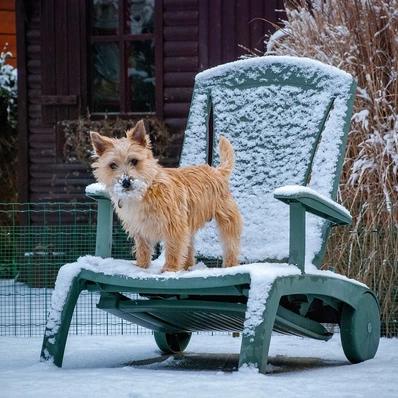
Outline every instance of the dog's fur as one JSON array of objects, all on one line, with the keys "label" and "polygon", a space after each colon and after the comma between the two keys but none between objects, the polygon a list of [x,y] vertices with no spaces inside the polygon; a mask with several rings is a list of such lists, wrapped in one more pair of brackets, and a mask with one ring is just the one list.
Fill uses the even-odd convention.
[{"label": "dog's fur", "polygon": [[[158,241],[165,241],[165,262],[162,271],[176,271],[188,268],[195,264],[193,242],[194,234],[207,222],[214,218],[218,224],[219,232],[223,245],[223,265],[227,267],[237,265],[239,252],[242,221],[237,205],[229,191],[229,178],[234,165],[234,154],[232,146],[226,138],[221,137],[219,145],[221,164],[216,168],[205,165],[178,168],[174,169],[161,167],[153,156],[150,141],[143,121],[139,121],[134,128],[126,132],[126,138],[114,139],[102,136],[94,132],[90,133],[93,147],[98,158],[93,164],[94,174],[98,182],[103,183],[109,192],[116,211],[125,229],[135,241],[137,265],[143,268],[150,266],[153,247]],[[131,185],[125,190],[126,183]]]}]

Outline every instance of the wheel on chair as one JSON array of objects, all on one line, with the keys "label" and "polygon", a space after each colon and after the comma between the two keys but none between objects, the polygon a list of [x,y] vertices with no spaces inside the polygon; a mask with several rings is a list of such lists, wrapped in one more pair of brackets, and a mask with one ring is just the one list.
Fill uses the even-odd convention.
[{"label": "wheel on chair", "polygon": [[191,338],[191,333],[185,332],[174,333],[154,332],[154,336],[156,343],[161,351],[165,353],[180,353],[184,351],[188,344]]},{"label": "wheel on chair", "polygon": [[375,297],[370,293],[365,293],[360,300],[356,309],[354,309],[345,303],[342,310],[340,326],[341,340],[344,352],[348,360],[352,363],[359,363],[374,357],[378,348],[380,336],[380,312],[378,303]]}]

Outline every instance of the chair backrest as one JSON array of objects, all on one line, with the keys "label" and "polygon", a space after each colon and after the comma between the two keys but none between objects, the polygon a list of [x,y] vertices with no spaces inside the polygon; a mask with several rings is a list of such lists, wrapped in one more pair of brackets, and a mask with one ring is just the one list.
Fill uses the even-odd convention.
[{"label": "chair backrest", "polygon": [[[235,148],[236,165],[231,178],[231,190],[240,208],[244,221],[241,252],[243,262],[266,261],[286,261],[289,255],[289,206],[273,198],[274,189],[289,184],[306,185],[335,200],[339,181],[349,126],[356,83],[350,75],[338,69],[310,59],[293,57],[266,56],[238,61],[218,66],[200,73],[196,76],[195,85],[185,137],[181,160],[181,166],[207,162],[218,165],[218,142],[220,135],[226,136]],[[307,216],[306,260],[320,265],[330,224],[320,219]],[[212,222],[196,235],[196,248],[198,255],[206,257],[217,257],[222,255],[215,224]],[[213,120],[213,125],[209,130],[209,120]]]}]

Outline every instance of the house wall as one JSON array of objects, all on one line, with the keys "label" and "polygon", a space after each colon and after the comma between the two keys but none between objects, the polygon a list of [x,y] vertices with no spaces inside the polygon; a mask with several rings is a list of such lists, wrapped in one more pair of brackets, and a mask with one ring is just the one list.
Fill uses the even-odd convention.
[{"label": "house wall", "polygon": [[[85,0],[17,0],[17,18],[23,37],[19,37],[21,57],[23,61],[20,70],[20,101],[25,110],[20,113],[20,166],[19,189],[20,201],[57,201],[84,200],[84,186],[93,180],[90,174],[80,163],[65,163],[59,155],[62,138],[55,127],[57,121],[76,118],[87,110],[87,38],[86,25],[87,13]],[[275,10],[281,8],[281,0],[156,0],[162,12],[158,13],[157,26],[161,28],[160,40],[162,44],[157,51],[157,75],[162,77],[157,81],[158,101],[157,108],[158,114],[170,128],[173,133],[169,143],[172,163],[178,160],[190,103],[195,74],[199,71],[218,64],[234,60],[246,52],[240,45],[251,49],[257,47],[262,48],[264,33],[273,28],[263,20],[276,22],[278,15]]]},{"label": "house wall", "polygon": [[0,51],[4,51],[4,48],[12,53],[13,56],[8,59],[8,63],[15,67],[16,67],[17,63],[16,54],[16,29],[15,6],[15,0],[2,0],[0,3]]}]

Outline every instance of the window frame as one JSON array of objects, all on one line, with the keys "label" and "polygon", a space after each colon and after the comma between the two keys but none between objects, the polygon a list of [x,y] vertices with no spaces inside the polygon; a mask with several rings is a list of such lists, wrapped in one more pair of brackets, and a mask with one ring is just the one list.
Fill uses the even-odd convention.
[{"label": "window frame", "polygon": [[[163,7],[163,0],[155,0],[154,15],[154,33],[131,34],[125,32],[125,17],[127,9],[127,0],[119,0],[118,13],[118,32],[110,35],[96,35],[92,33],[92,1],[89,1],[88,8],[87,22],[88,50],[88,102],[88,113],[95,119],[100,119],[104,117],[119,117],[123,118],[152,116],[163,117],[163,17],[162,13]],[[130,90],[127,73],[128,47],[128,43],[153,40],[154,46],[155,72],[154,76],[155,80],[155,111],[151,112],[135,112],[129,110]],[[117,43],[120,52],[119,57],[120,63],[119,67],[120,85],[119,96],[120,112],[100,112],[92,111],[93,107],[93,49],[93,44],[110,42]]]}]

